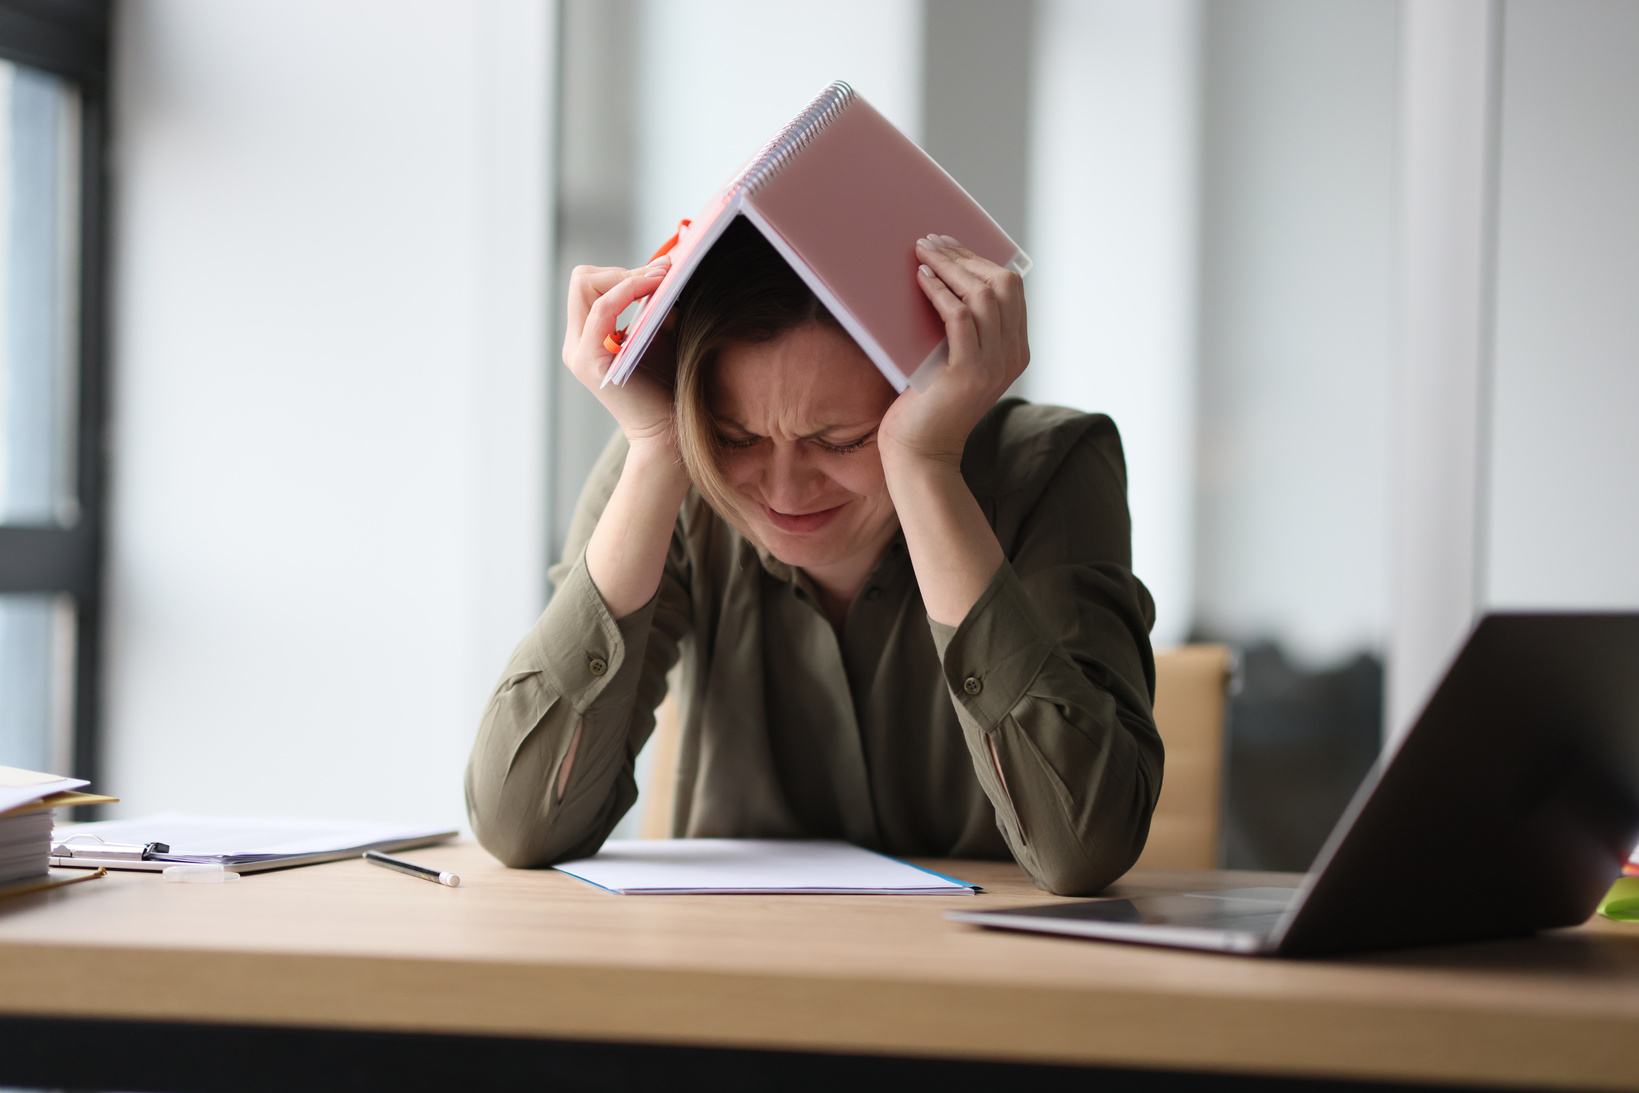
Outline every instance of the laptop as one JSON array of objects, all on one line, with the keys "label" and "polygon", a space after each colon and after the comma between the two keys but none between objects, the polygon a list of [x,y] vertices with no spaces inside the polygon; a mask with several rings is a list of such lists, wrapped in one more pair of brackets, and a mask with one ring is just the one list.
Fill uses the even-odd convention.
[{"label": "laptop", "polygon": [[1247,887],[948,914],[950,919],[988,927],[1245,954],[1301,956],[1513,937],[1587,920],[1639,841],[1639,613],[1609,614],[1490,614],[1479,622],[1399,747],[1377,761],[1297,889]]}]

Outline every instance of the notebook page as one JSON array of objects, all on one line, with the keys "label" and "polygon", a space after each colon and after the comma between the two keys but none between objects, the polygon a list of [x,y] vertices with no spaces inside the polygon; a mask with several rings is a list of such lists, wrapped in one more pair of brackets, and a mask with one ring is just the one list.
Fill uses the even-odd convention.
[{"label": "notebook page", "polygon": [[972,894],[976,887],[843,842],[828,840],[686,839],[610,841],[595,857],[556,865],[556,869],[603,888],[623,894]]}]

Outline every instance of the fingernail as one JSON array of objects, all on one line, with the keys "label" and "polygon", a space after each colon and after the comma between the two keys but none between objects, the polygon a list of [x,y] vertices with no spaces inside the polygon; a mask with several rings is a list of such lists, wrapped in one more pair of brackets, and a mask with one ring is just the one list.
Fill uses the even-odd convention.
[{"label": "fingernail", "polygon": [[947,236],[941,236],[942,241],[949,247],[956,247],[960,246],[959,241],[953,237]]},{"label": "fingernail", "polygon": [[919,267],[919,272],[924,275],[933,278],[934,274],[930,267],[925,264],[921,264]]},{"label": "fingernail", "polygon": [[935,251],[943,250],[945,245],[939,236],[930,234],[925,238],[925,242],[928,247]]}]

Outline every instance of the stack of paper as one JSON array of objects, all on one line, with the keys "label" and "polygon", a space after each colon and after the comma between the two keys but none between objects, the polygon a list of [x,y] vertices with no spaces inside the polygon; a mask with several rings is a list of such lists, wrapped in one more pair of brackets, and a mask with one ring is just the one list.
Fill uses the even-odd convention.
[{"label": "stack of paper", "polygon": [[559,864],[555,868],[596,886],[622,894],[975,894],[979,887],[842,842],[824,841],[697,838],[697,839],[611,841],[593,858]]},{"label": "stack of paper", "polygon": [[50,810],[36,810],[17,815],[0,815],[0,886],[30,878],[44,876],[48,868],[48,858],[52,823]]},{"label": "stack of paper", "polygon": [[111,801],[115,799],[74,792],[86,781],[10,767],[0,766],[0,887],[47,876],[52,828],[52,811],[55,807]]}]

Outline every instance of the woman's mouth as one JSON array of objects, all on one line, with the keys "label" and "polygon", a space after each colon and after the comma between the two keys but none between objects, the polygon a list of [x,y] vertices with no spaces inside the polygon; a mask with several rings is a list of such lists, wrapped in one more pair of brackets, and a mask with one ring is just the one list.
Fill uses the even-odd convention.
[{"label": "woman's mouth", "polygon": [[765,505],[764,509],[769,521],[782,531],[795,534],[811,533],[824,527],[843,509],[842,505],[806,513],[794,514],[781,512]]}]

